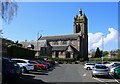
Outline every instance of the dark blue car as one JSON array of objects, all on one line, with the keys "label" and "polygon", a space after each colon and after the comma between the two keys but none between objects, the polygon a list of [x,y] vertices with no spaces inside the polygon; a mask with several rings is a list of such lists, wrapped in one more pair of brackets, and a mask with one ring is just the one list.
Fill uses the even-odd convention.
[{"label": "dark blue car", "polygon": [[18,64],[16,62],[12,61],[8,58],[2,58],[2,75],[3,81],[5,79],[18,78],[22,75],[22,70]]}]

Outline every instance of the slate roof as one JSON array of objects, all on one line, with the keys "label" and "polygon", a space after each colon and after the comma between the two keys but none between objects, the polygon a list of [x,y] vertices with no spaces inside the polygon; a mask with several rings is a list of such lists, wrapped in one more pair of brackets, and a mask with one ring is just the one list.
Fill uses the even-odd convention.
[{"label": "slate roof", "polygon": [[19,43],[21,44],[25,47],[31,47],[29,46],[34,45],[34,50],[40,50],[41,47],[46,47],[51,45],[45,40],[40,40],[36,41],[24,41]]},{"label": "slate roof", "polygon": [[52,51],[65,51],[68,47],[69,46],[52,46]]},{"label": "slate roof", "polygon": [[71,47],[72,51],[77,52],[78,52],[77,49],[75,49],[72,45],[55,45],[57,46],[52,46],[52,51],[66,51],[67,50],[69,46]]},{"label": "slate roof", "polygon": [[54,41],[61,40],[75,40],[79,37],[78,36],[82,35],[79,33],[75,34],[71,34],[65,35],[51,36],[44,36],[38,39],[41,40]]},{"label": "slate roof", "polygon": [[74,52],[78,52],[78,50],[71,45],[69,45]]}]

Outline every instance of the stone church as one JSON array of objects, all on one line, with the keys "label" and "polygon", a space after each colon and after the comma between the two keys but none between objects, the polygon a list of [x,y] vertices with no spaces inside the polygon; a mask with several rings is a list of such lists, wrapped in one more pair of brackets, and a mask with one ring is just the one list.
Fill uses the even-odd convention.
[{"label": "stone church", "polygon": [[73,29],[74,33],[72,34],[65,35],[51,36],[42,36],[42,37],[40,36],[37,41],[29,41],[19,42],[25,47],[29,47],[34,46],[33,49],[36,50],[36,54],[42,56],[52,56],[52,58],[75,58],[80,57],[85,59],[83,60],[88,60],[88,20],[85,14],[82,13],[82,10],[79,10],[79,14],[74,17]]}]

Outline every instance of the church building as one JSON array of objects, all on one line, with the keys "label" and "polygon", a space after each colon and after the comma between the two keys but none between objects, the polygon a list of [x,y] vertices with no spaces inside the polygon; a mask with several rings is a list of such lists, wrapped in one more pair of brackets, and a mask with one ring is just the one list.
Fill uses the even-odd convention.
[{"label": "church building", "polygon": [[43,36],[38,38],[38,41],[30,42],[32,41],[21,42],[22,45],[26,47],[26,46],[29,47],[31,45],[38,47],[36,48],[35,48],[38,53],[39,50],[39,53],[38,54],[42,56],[42,55],[47,56],[52,56],[52,58],[84,58],[84,60],[88,60],[88,20],[85,14],[82,13],[82,10],[79,10],[79,14],[74,17],[73,30],[73,34],[62,35],[54,36]]}]

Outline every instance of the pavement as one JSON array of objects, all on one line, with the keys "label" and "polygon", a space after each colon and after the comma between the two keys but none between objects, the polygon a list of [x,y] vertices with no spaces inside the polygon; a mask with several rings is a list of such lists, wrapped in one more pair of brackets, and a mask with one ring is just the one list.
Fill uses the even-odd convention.
[{"label": "pavement", "polygon": [[50,69],[47,71],[35,71],[37,72],[31,71],[31,72],[26,74],[25,72],[22,77],[20,79],[7,81],[1,84],[28,84],[26,83],[33,84],[120,84],[120,79],[116,79],[112,76],[106,77],[102,76],[104,77],[92,77],[91,72],[91,70],[87,70],[83,68],[83,65],[79,64],[60,64],[60,65]]}]

